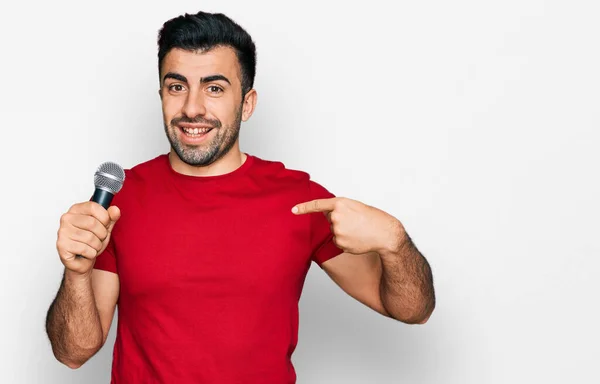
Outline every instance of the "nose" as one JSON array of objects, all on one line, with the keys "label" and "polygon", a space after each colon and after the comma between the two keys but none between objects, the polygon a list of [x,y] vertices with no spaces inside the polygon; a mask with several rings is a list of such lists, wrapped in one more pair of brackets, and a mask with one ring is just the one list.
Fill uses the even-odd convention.
[{"label": "nose", "polygon": [[199,115],[206,115],[206,110],[204,97],[200,91],[196,90],[191,90],[188,94],[182,111],[188,118],[192,119]]}]

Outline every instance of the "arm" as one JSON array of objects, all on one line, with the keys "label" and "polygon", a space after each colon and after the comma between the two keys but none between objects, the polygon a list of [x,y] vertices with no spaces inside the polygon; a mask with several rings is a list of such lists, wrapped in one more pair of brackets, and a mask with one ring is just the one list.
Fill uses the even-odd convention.
[{"label": "arm", "polygon": [[46,321],[46,330],[52,346],[53,353],[58,360],[69,367],[74,369],[80,367],[100,349],[106,340],[112,321],[119,291],[119,281],[117,275],[108,271],[94,270],[90,276],[80,276],[66,269],[60,288],[55,299],[49,308]]},{"label": "arm", "polygon": [[61,218],[57,242],[57,250],[65,269],[60,288],[46,315],[46,329],[55,358],[71,368],[78,368],[96,353],[105,342],[114,312],[119,292],[119,277],[113,273],[94,269],[95,260],[108,246],[111,232],[120,215],[119,209],[114,206],[106,210],[94,201],[73,205]]},{"label": "arm", "polygon": [[432,272],[429,264],[425,258],[418,250],[408,235],[401,229],[402,233],[399,237],[398,246],[381,252],[382,274],[382,279],[380,287],[380,294],[385,307],[397,319],[406,323],[415,324],[424,324],[430,317],[435,307],[435,296]]},{"label": "arm", "polygon": [[331,278],[349,295],[380,313],[409,324],[423,324],[428,320],[435,306],[435,299],[431,269],[427,261],[415,247],[400,221],[383,211],[354,200],[343,198],[332,198],[315,200],[297,205],[292,211],[296,214],[325,214],[330,223],[334,244],[345,252],[323,263],[322,267]]},{"label": "arm", "polygon": [[385,316],[391,317],[384,305],[379,292],[382,279],[382,268],[380,256],[375,252],[371,252],[360,255],[356,255],[345,252],[337,256],[324,262],[321,267],[334,282],[347,294],[368,307]]},{"label": "arm", "polygon": [[353,298],[381,314],[409,324],[424,324],[429,318],[435,307],[435,297],[432,274],[429,264],[407,237],[407,243],[396,252],[373,252],[357,255],[346,252],[323,263],[322,268],[335,283],[344,291]]}]

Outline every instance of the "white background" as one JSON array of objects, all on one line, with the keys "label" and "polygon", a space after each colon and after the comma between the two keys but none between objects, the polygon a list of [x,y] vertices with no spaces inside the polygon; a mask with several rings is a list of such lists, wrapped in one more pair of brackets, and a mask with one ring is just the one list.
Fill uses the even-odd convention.
[{"label": "white background", "polygon": [[598,194],[600,70],[598,7],[595,1],[454,1],[272,2],[223,0],[164,2],[15,2],[2,5],[0,20],[2,138],[1,145],[2,180],[0,378],[1,383],[109,383],[114,327],[106,346],[78,371],[69,370],[53,358],[44,329],[45,313],[58,288],[62,269],[55,248],[59,217],[74,203],[87,200],[93,190],[93,173],[100,162],[113,160],[128,168],[168,151],[161,118],[156,57],[156,36],[163,22],[184,12],[223,11],[247,29],[258,44],[258,71],[255,85],[260,95],[256,113],[242,128],[242,150],[305,171],[337,195],[354,198],[387,211],[400,219],[433,267],[438,304],[427,325],[410,326],[384,318],[346,295],[315,265],[310,269],[301,301],[299,345],[293,358],[300,383],[598,383],[598,326]]}]

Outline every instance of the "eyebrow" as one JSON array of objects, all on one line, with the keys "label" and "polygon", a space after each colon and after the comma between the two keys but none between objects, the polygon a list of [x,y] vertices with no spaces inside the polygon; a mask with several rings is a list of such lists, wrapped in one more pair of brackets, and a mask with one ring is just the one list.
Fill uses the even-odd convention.
[{"label": "eyebrow", "polygon": [[[231,86],[231,82],[224,76],[220,74],[215,74],[217,75],[212,75],[205,77],[200,80],[201,83],[205,83],[217,81],[221,80],[227,82]],[[188,83],[188,81],[186,77],[180,74],[172,72],[169,72],[164,75],[163,80],[163,84],[166,79],[170,78],[176,80],[186,83]]]},{"label": "eyebrow", "polygon": [[217,81],[221,80],[227,82],[230,86],[231,84],[231,82],[224,76],[220,74],[215,74],[217,75],[212,75],[202,78],[201,79],[201,83],[204,83]]},{"label": "eyebrow", "polygon": [[177,73],[171,72],[169,72],[165,74],[163,78],[163,84],[165,80],[169,78],[177,80],[183,82],[187,83],[188,82],[186,77]]}]

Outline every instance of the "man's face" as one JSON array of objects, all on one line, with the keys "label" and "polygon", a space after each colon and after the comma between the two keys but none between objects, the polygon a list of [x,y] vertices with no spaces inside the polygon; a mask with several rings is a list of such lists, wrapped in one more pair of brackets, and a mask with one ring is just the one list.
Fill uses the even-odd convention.
[{"label": "man's face", "polygon": [[228,47],[219,47],[205,52],[192,52],[174,48],[164,57],[161,72],[161,87],[160,91],[165,129],[166,134],[172,147],[182,161],[193,166],[202,166],[211,164],[226,154],[237,143],[242,117],[242,99],[240,67],[234,50]]}]

